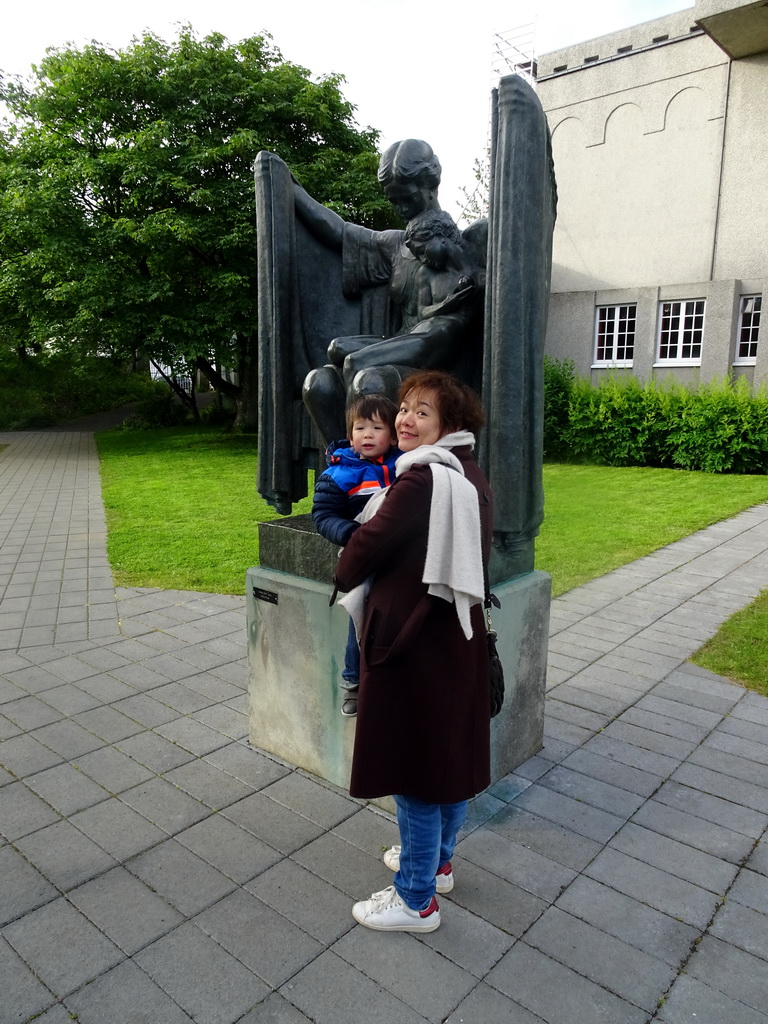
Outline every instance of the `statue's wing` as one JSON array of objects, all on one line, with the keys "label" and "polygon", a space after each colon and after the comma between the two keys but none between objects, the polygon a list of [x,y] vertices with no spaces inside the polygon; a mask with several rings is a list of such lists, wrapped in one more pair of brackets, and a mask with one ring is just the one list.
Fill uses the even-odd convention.
[{"label": "statue's wing", "polygon": [[360,333],[361,298],[346,298],[342,292],[342,254],[315,238],[295,216],[293,183],[287,165],[273,153],[260,152],[254,164],[255,177],[258,267],[259,453],[257,488],[266,501],[283,514],[290,513],[292,503],[307,495],[307,469],[316,451],[310,423],[301,400],[302,383],[310,369],[325,364],[328,344],[336,336]]},{"label": "statue's wing", "polygon": [[462,232],[462,244],[464,248],[470,255],[473,263],[479,267],[486,269],[488,241],[488,218],[481,218],[470,223]]},{"label": "statue's wing", "polygon": [[[495,550],[506,552],[503,561],[507,577],[533,569],[533,540],[543,519],[542,455],[543,451],[543,351],[546,331],[556,196],[548,123],[536,93],[520,76],[503,77],[494,95],[482,393],[488,419],[479,457],[495,494]],[[501,579],[498,559],[494,576]]]}]

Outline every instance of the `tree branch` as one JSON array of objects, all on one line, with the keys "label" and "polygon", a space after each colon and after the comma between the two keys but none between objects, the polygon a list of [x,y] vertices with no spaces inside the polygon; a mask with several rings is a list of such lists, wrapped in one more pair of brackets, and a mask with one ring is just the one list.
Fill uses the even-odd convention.
[{"label": "tree branch", "polygon": [[213,386],[214,388],[233,400],[237,400],[240,395],[241,390],[239,386],[225,379],[207,359],[201,356],[197,356],[196,361],[197,370],[200,370]]}]

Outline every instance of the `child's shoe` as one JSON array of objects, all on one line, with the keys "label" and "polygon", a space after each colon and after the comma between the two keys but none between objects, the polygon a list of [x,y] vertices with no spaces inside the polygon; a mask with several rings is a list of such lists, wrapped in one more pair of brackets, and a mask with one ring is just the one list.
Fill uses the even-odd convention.
[{"label": "child's shoe", "polygon": [[355,903],[352,910],[355,920],[367,928],[382,931],[397,931],[430,932],[436,930],[440,924],[440,910],[434,895],[427,908],[421,911],[413,910],[406,905],[393,886],[373,894],[368,900]]},{"label": "child's shoe", "polygon": [[[439,868],[436,874],[436,891],[441,894],[449,893],[454,887],[454,878],[450,861]],[[401,846],[395,845],[386,851],[383,856],[383,860],[386,866],[394,872],[399,871]]]},{"label": "child's shoe", "polygon": [[341,712],[342,716],[347,717],[356,717],[357,713],[358,687],[345,689],[346,695],[342,703]]}]

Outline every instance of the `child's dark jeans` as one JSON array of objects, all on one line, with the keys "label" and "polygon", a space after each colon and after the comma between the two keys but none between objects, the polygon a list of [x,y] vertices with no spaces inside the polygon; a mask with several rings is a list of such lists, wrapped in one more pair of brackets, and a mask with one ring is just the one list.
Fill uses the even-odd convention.
[{"label": "child's dark jeans", "polygon": [[350,617],[349,625],[349,629],[345,654],[345,663],[342,675],[341,687],[346,690],[352,690],[358,688],[359,681],[360,652],[354,625]]}]

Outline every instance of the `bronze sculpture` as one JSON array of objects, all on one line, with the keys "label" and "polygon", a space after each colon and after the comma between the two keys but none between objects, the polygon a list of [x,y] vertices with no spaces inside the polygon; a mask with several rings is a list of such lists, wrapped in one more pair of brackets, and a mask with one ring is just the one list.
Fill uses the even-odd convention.
[{"label": "bronze sculpture", "polygon": [[[293,184],[296,214],[312,234],[341,253],[344,291],[349,297],[361,296],[368,288],[386,288],[388,302],[372,320],[372,332],[334,338],[327,349],[328,363],[310,371],[303,384],[303,400],[325,443],[339,437],[344,405],[361,393],[382,392],[394,398],[401,379],[411,368],[454,367],[462,342],[467,342],[483,298],[472,282],[483,274],[484,243],[471,255],[452,219],[440,210],[437,198],[441,167],[430,146],[421,140],[407,139],[390,146],[381,158],[378,176],[388,198],[410,226],[405,233],[399,230],[375,231],[348,223],[310,197],[298,184]],[[446,286],[440,289],[443,301],[440,311],[430,308],[434,303],[421,301],[428,277],[452,279],[455,293],[449,304]],[[416,238],[416,223],[424,234],[429,216],[430,237],[421,245]],[[435,242],[438,237],[445,243],[441,250]],[[433,265],[442,256],[440,267]]]},{"label": "bronze sculpture", "polygon": [[291,503],[306,494],[306,469],[316,463],[317,431],[326,441],[343,434],[343,409],[347,393],[372,390],[393,393],[407,368],[433,366],[455,371],[481,390],[489,416],[479,455],[497,496],[492,582],[533,568],[533,540],[544,513],[541,480],[542,365],[555,209],[555,189],[547,124],[536,94],[520,77],[512,76],[501,80],[493,108],[490,215],[459,234],[438,208],[440,166],[429,145],[419,140],[406,140],[389,148],[382,157],[378,176],[390,201],[409,224],[408,231],[375,232],[346,222],[307,195],[276,155],[260,152],[255,163],[259,257],[259,349],[260,371],[259,492],[282,513],[289,513]]}]

